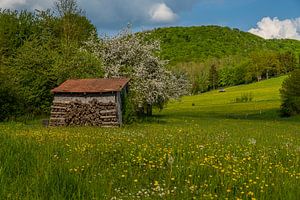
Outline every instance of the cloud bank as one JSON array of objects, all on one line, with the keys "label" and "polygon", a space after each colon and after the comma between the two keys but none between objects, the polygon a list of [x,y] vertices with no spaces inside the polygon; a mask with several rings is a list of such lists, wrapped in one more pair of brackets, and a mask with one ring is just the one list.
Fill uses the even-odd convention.
[{"label": "cloud bank", "polygon": [[300,40],[300,17],[295,19],[291,19],[279,20],[279,19],[275,17],[275,18],[266,17],[261,20],[261,21],[257,23],[257,28],[253,28],[248,31],[251,33],[257,35],[266,39],[293,39]]},{"label": "cloud bank", "polygon": [[174,21],[177,17],[177,15],[164,3],[161,3],[154,5],[152,9],[151,9],[149,13],[151,17],[152,21],[157,22],[166,22],[166,23]]},{"label": "cloud bank", "polygon": [[29,9],[27,10],[42,9],[50,8],[53,6],[53,2],[55,1],[43,0],[0,0],[0,8],[5,9]]},{"label": "cloud bank", "polygon": [[[135,0],[77,0],[80,7],[86,11],[87,16],[100,30],[105,29],[118,30],[122,27],[126,26],[128,23],[132,23],[134,27],[145,26],[149,26],[171,24],[175,23],[178,20],[181,13],[189,10],[198,2],[207,0]],[[52,8],[54,0],[0,0],[0,8],[21,9],[26,9],[30,10]]]},{"label": "cloud bank", "polygon": [[112,29],[118,29],[125,26],[128,22],[133,24],[134,27],[143,26],[148,26],[170,24],[174,23],[178,20],[181,13],[187,11],[193,7],[200,0],[184,0],[186,1],[178,0],[88,0],[90,1],[83,0],[79,0],[81,6],[82,5],[83,9],[86,10],[88,15],[98,27],[102,27]]},{"label": "cloud bank", "polygon": [[26,0],[0,0],[0,8],[5,8],[3,9],[8,8],[12,8],[22,5],[26,4]]}]

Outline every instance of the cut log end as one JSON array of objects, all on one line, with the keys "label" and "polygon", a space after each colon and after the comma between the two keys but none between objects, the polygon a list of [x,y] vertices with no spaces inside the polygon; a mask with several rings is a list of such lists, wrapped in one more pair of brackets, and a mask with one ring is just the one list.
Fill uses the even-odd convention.
[{"label": "cut log end", "polygon": [[54,102],[51,108],[51,116],[49,125],[52,126],[103,126],[107,127],[108,126],[115,126],[113,127],[119,126],[116,104],[112,102],[106,103],[96,101],[98,100],[93,100],[88,103],[84,103],[77,101],[67,103],[63,102]]}]

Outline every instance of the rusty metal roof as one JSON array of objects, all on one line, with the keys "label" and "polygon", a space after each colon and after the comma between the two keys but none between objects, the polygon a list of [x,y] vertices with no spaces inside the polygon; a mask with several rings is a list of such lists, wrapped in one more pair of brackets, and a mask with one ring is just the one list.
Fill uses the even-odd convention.
[{"label": "rusty metal roof", "polygon": [[95,93],[112,92],[121,91],[127,83],[128,83],[130,79],[126,78],[112,78],[110,79],[71,79],[66,81],[59,86],[51,90],[52,93]]}]

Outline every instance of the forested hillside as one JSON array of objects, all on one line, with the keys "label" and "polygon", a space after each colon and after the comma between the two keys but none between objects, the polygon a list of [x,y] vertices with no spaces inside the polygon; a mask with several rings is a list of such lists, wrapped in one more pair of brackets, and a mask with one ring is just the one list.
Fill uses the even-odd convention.
[{"label": "forested hillside", "polygon": [[281,51],[289,51],[300,54],[300,41],[294,40],[266,40],[250,33],[241,31],[237,29],[232,29],[227,27],[213,26],[199,26],[195,27],[182,27],[160,28],[154,30],[150,32],[150,39],[158,39],[161,43],[161,57],[164,59],[170,60],[171,64],[176,64],[182,62],[203,62],[210,58],[222,58],[230,56],[243,56],[248,57],[251,52],[264,50]]},{"label": "forested hillside", "polygon": [[197,27],[180,27],[160,28],[146,32],[150,40],[159,40],[161,43],[161,50],[160,54],[161,58],[169,61],[169,66],[172,70],[187,73],[191,80],[193,93],[205,92],[211,89],[254,82],[288,73],[299,67],[300,57],[300,41],[283,39],[273,40],[267,40],[252,34],[235,29],[226,27],[212,26],[201,26]]}]

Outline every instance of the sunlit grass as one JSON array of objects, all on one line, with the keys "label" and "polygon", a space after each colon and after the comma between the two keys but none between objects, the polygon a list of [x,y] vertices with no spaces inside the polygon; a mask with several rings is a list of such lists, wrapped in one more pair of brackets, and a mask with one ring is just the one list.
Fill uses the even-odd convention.
[{"label": "sunlit grass", "polygon": [[[228,88],[223,94],[216,91],[195,96],[186,97],[180,102],[171,102],[163,112],[156,112],[156,116],[143,123],[126,126],[121,128],[103,129],[88,127],[56,128],[44,128],[38,123],[32,121],[28,124],[14,123],[0,123],[0,199],[227,199],[297,199],[300,195],[300,129],[299,118],[283,119],[279,118],[277,113],[280,103],[279,90],[283,77],[255,84]],[[253,101],[245,103],[234,103],[234,99],[244,92],[253,92]]]}]

